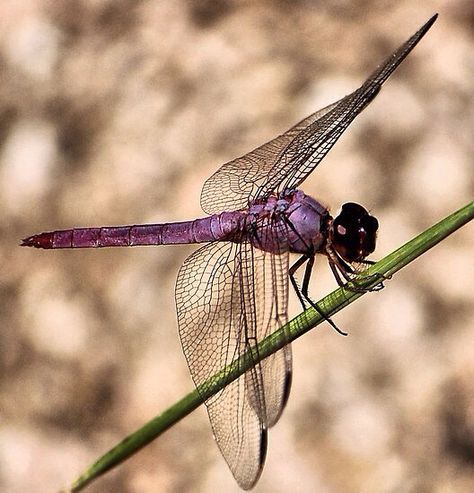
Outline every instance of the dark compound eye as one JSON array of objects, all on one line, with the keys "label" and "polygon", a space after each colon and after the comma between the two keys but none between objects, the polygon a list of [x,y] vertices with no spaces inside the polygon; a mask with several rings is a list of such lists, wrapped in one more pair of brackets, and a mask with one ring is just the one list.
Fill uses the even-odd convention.
[{"label": "dark compound eye", "polygon": [[341,215],[344,215],[362,217],[360,216],[368,215],[368,213],[366,209],[360,205],[356,203],[349,202],[342,205]]},{"label": "dark compound eye", "polygon": [[362,220],[362,223],[367,231],[375,233],[378,229],[379,226],[378,221],[374,216],[368,215]]},{"label": "dark compound eye", "polygon": [[378,223],[377,219],[369,214],[367,210],[358,204],[354,203],[347,203],[343,205],[340,215],[334,218],[332,236],[332,244],[337,253],[345,260],[351,262],[362,260],[375,250],[376,239],[376,235],[378,228]]}]

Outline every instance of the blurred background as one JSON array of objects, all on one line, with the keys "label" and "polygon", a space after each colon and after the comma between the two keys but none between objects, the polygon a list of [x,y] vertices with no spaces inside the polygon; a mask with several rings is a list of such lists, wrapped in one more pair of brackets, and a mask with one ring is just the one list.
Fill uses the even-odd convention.
[{"label": "blurred background", "polygon": [[[76,226],[116,225],[183,220],[203,215],[199,205],[201,184],[219,165],[254,148],[316,110],[353,91],[379,63],[436,12],[441,14],[436,24],[386,84],[378,97],[354,123],[302,188],[337,212],[343,201],[363,203],[381,222],[376,258],[380,258],[473,198],[473,3],[467,0],[449,1],[199,1],[70,0],[22,2],[3,0],[0,6],[0,489],[6,492],[55,491],[68,485],[82,470],[110,447],[193,389],[177,335],[174,288],[177,271],[193,247],[49,251],[18,248],[19,239],[37,232]],[[367,295],[333,319],[350,337],[342,338],[325,324],[294,343],[294,383],[287,409],[271,433],[266,467],[255,492],[474,492],[474,298],[473,225],[468,225],[394,277],[382,292]],[[212,438],[206,412],[202,407],[123,465],[91,485],[89,492],[239,492]],[[316,300],[337,286],[323,257],[317,265],[310,291]],[[300,311],[292,294],[290,316]]]}]

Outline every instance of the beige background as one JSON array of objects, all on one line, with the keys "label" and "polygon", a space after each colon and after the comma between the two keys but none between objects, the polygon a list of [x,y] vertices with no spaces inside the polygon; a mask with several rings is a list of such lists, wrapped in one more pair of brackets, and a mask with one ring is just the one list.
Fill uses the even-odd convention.
[{"label": "beige background", "polygon": [[[35,232],[75,226],[173,221],[200,216],[199,197],[202,182],[222,163],[248,151],[310,113],[354,90],[382,59],[412,34],[433,12],[440,11],[437,23],[304,185],[304,190],[337,210],[343,201],[360,201],[380,219],[381,227],[375,258],[379,258],[473,198],[473,5],[466,1],[191,1],[2,1],[0,5],[0,342],[0,490],[10,492],[57,491],[113,444],[193,389],[177,337],[173,289],[178,268],[192,247],[175,247],[49,252],[18,248],[19,239]],[[368,295],[334,318],[351,335],[344,339],[324,325],[294,343],[295,379],[288,407],[270,436],[269,456],[256,492],[465,492],[474,490],[474,365],[473,228],[470,224],[395,277],[383,292]],[[201,408],[121,467],[90,487],[91,492],[239,491],[213,441],[205,411]],[[336,287],[326,264],[321,258],[310,290],[316,299]],[[291,314],[299,312],[293,298]]]}]

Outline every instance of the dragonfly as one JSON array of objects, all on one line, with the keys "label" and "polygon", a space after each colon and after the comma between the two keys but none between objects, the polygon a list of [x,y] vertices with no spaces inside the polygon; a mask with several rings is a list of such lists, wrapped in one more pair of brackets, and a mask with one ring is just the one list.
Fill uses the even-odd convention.
[{"label": "dragonfly", "polygon": [[[199,391],[209,378],[238,359],[271,333],[286,326],[288,318],[288,290],[291,283],[303,307],[313,306],[320,311],[308,295],[308,288],[316,254],[324,254],[339,286],[351,280],[370,262],[367,258],[375,250],[378,221],[361,205],[351,202],[343,204],[340,214],[333,218],[328,209],[317,200],[305,194],[299,187],[326,155],[354,119],[378,94],[383,84],[428,31],[437,18],[437,13],[384,61],[354,92],[310,115],[282,134],[245,155],[224,164],[204,183],[201,195],[201,206],[208,216],[190,221],[140,225],[77,228],[39,233],[22,240],[22,245],[46,249],[120,247],[199,243],[206,243],[187,258],[178,273],[175,294],[180,341],[193,381]],[[215,439],[234,477],[242,489],[251,489],[260,477],[266,457],[269,428],[278,421],[289,397],[292,378],[292,356],[289,342],[276,353],[261,361],[218,393],[205,401]],[[301,285],[296,279],[296,272],[305,265]],[[298,260],[290,266],[290,254],[299,254]],[[337,328],[329,318],[322,314],[325,319]]]}]

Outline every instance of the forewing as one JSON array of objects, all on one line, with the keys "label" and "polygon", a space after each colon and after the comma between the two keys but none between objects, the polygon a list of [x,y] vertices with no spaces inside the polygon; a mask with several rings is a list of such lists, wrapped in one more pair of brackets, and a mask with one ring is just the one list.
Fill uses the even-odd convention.
[{"label": "forewing", "polygon": [[204,211],[210,213],[246,207],[249,200],[259,197],[265,197],[271,192],[297,188],[315,168],[325,156],[354,119],[375,97],[383,84],[429,29],[436,19],[436,14],[376,69],[360,88],[349,95],[309,116],[283,134],[245,155],[225,164],[205,182],[201,195],[201,205]]},{"label": "forewing", "polygon": [[266,181],[257,191],[256,196],[264,196],[273,191],[280,191],[297,188],[315,168],[329,151],[356,116],[374,99],[383,84],[416,45],[429,29],[436,19],[437,15],[435,15],[378,67],[364,83],[361,87],[335,104],[332,108],[317,119],[311,122],[293,138],[292,142],[287,146],[271,170]]},{"label": "forewing", "polygon": [[250,197],[254,196],[259,186],[263,185],[267,178],[269,173],[293,139],[311,124],[335,107],[337,102],[312,114],[281,135],[246,154],[222,165],[204,184],[201,194],[201,206],[205,212],[210,214],[222,211],[239,209],[247,206]]}]

